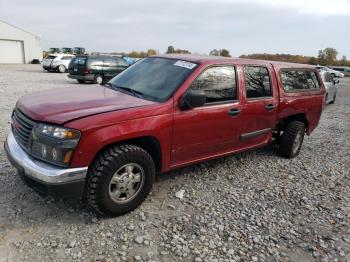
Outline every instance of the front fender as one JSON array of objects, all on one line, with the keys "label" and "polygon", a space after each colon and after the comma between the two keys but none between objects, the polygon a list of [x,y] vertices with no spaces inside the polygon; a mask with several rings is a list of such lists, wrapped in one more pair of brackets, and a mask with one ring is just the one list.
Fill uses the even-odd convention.
[{"label": "front fender", "polygon": [[162,154],[161,158],[162,160],[162,171],[167,171],[170,161],[171,138],[172,122],[172,117],[167,114],[165,115],[160,115],[149,118],[136,119],[98,128],[94,128],[82,133],[81,139],[75,152],[71,163],[71,167],[89,166],[99,152],[108,146],[120,143],[127,140],[148,136],[153,137],[159,142]]}]

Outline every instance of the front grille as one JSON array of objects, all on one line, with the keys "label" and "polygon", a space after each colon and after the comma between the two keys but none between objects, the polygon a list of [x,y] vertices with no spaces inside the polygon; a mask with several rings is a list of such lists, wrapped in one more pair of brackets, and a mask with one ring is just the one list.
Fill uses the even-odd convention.
[{"label": "front grille", "polygon": [[35,124],[35,122],[26,116],[17,109],[13,112],[13,117],[12,128],[16,139],[22,146],[26,148],[30,148],[29,141],[30,143],[31,134],[33,127]]}]

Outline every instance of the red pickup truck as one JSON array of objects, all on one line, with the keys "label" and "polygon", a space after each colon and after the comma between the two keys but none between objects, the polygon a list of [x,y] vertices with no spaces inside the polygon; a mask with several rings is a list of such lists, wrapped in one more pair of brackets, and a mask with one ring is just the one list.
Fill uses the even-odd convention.
[{"label": "red pickup truck", "polygon": [[156,174],[203,161],[267,145],[273,140],[279,144],[279,155],[288,158],[297,156],[301,148],[305,132],[308,136],[317,126],[324,106],[325,88],[316,69],[308,65],[228,58],[185,55],[164,55],[149,57],[141,60],[102,86],[95,85],[38,92],[25,96],[18,100],[12,116],[12,128],[5,143],[8,158],[26,183],[40,192],[61,197],[86,196],[91,206],[101,213],[112,215],[119,215],[134,209],[146,198],[152,187]]}]

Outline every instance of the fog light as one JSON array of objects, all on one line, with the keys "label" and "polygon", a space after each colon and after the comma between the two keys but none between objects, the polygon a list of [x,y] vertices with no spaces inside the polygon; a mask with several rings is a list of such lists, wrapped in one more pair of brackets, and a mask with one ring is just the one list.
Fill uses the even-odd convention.
[{"label": "fog light", "polygon": [[57,156],[58,156],[57,152],[55,148],[53,148],[52,151],[52,159],[56,161],[57,161]]},{"label": "fog light", "polygon": [[46,158],[47,152],[46,145],[42,144],[41,147],[41,151],[42,157]]}]

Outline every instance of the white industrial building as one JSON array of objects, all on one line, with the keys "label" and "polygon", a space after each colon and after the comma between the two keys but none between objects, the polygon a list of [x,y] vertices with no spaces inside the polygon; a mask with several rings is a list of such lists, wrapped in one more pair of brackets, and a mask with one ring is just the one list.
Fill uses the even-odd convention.
[{"label": "white industrial building", "polygon": [[40,37],[17,27],[9,24],[0,20],[0,63],[30,63],[35,59],[42,60],[42,45]]}]

